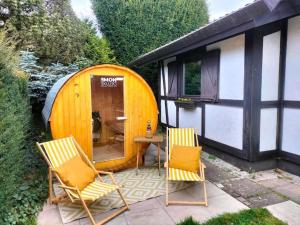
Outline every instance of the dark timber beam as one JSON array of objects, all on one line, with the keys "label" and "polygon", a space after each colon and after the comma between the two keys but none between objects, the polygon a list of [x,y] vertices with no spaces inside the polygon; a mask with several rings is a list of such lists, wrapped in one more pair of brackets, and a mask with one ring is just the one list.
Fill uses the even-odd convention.
[{"label": "dark timber beam", "polygon": [[245,151],[246,157],[249,161],[252,157],[252,122],[251,124],[252,118],[252,103],[253,99],[252,95],[253,71],[252,63],[253,65],[253,41],[254,35],[253,31],[250,31],[245,33],[245,65],[244,70],[245,68],[244,77],[244,96],[243,119],[243,150]]},{"label": "dark timber beam", "polygon": [[280,103],[280,106],[278,111],[277,126],[277,149],[280,150],[282,149],[282,140],[283,116],[283,112],[284,106],[283,102],[284,98],[285,78],[286,60],[286,56],[287,36],[287,21],[285,21],[282,26],[281,32],[280,53],[279,77],[279,78],[278,99]]}]

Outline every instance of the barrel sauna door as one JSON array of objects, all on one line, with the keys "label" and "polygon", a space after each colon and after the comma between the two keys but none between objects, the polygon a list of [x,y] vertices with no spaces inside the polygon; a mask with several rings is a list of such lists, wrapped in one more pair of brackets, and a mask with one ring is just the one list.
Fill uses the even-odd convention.
[{"label": "barrel sauna door", "polygon": [[108,161],[123,158],[124,156],[124,133],[125,129],[124,127],[126,118],[124,114],[124,77],[118,76],[91,76],[92,116],[92,124],[93,162],[99,162]]}]

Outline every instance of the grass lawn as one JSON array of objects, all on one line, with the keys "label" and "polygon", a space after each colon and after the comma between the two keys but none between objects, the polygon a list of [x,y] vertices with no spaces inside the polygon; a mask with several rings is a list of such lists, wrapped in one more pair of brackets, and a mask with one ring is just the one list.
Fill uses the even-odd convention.
[{"label": "grass lawn", "polygon": [[191,217],[186,218],[185,220],[177,224],[180,225],[285,225],[287,224],[283,222],[274,217],[267,209],[262,208],[258,208],[256,209],[243,210],[237,213],[227,213],[211,219],[204,223],[200,223],[196,221]]}]

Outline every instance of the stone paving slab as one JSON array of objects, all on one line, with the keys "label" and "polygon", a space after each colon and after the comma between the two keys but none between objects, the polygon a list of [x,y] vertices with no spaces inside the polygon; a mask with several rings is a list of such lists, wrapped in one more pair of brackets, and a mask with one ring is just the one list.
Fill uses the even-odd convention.
[{"label": "stone paving slab", "polygon": [[295,184],[286,184],[286,185],[278,187],[275,187],[274,190],[275,191],[282,194],[283,195],[287,197],[297,203],[300,204],[300,186]]},{"label": "stone paving slab", "polygon": [[[125,217],[125,215],[124,213],[116,217],[112,220],[107,223],[106,225],[128,225],[127,221]],[[94,220],[95,218],[96,223],[99,222],[112,213],[116,211],[116,209],[115,209],[107,212],[96,215],[94,215]],[[88,218],[83,218],[78,220],[77,220],[70,223],[62,224],[65,225],[74,225],[71,223],[75,222],[79,222],[79,225],[92,225],[92,224]]]},{"label": "stone paving slab", "polygon": [[223,169],[215,166],[210,162],[205,160],[203,160],[207,168],[206,171],[206,178],[210,181],[214,183],[220,183],[224,181],[233,179],[238,177],[230,173],[230,171],[226,170]]},{"label": "stone paving slab", "polygon": [[[161,204],[163,208],[175,222],[178,222],[189,216],[191,216],[198,221],[203,222],[218,215],[222,214],[226,212],[237,212],[243,209],[249,208],[231,196],[219,189],[218,192],[220,193],[216,193],[212,196],[208,198],[208,207],[202,206],[187,206],[173,205],[165,206],[165,198],[161,197],[159,199]],[[170,194],[170,199],[175,199],[181,200],[185,199],[190,200],[201,200],[200,195],[196,196],[199,198],[195,198],[194,196],[189,196],[187,191],[179,193],[174,193]]]},{"label": "stone paving slab", "polygon": [[271,192],[260,194],[259,195],[248,198],[247,201],[250,203],[249,206],[257,208],[259,207],[263,207],[269,205],[275,204],[283,202],[287,200],[287,198],[283,196],[278,194],[279,193],[273,192],[271,190]]},{"label": "stone paving slab", "polygon": [[230,193],[233,192],[242,197],[247,198],[270,192],[270,190],[269,189],[250,180],[243,178],[245,179],[241,179],[232,181],[227,181],[223,183],[225,191]]},{"label": "stone paving slab", "polygon": [[272,205],[266,207],[274,216],[283,221],[287,223],[289,224],[287,225],[299,225],[300,223],[300,206],[294,202],[289,200],[278,204]]},{"label": "stone paving slab", "polygon": [[[51,205],[47,203],[46,203],[43,208],[43,209],[39,214],[37,220],[38,225],[61,225],[62,223],[61,217],[59,213],[58,209],[56,205]],[[79,225],[79,221],[78,224]]]},{"label": "stone paving slab", "polygon": [[282,178],[278,179],[273,179],[261,181],[258,183],[264,186],[270,188],[275,192],[276,192],[285,197],[290,199],[299,204],[300,204],[300,186],[298,183],[294,183],[294,182],[288,179],[289,180]]},{"label": "stone paving slab", "polygon": [[135,212],[131,213],[130,211],[125,213],[126,221],[127,219],[129,225],[140,225],[144,224],[151,225],[174,225],[174,222],[170,217],[166,211],[161,208],[157,208],[159,209],[152,209],[140,212]]},{"label": "stone paving slab", "polygon": [[290,183],[290,181],[288,180],[275,178],[273,179],[261,180],[256,183],[258,183],[266,187],[270,188],[274,188],[284,186],[288,183]]}]

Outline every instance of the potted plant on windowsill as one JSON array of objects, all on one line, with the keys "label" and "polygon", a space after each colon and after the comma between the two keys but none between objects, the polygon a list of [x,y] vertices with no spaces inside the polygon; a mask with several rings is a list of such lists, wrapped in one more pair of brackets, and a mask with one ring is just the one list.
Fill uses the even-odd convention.
[{"label": "potted plant on windowsill", "polygon": [[187,109],[194,109],[196,106],[194,101],[190,98],[178,98],[175,102],[175,104],[179,107]]}]

